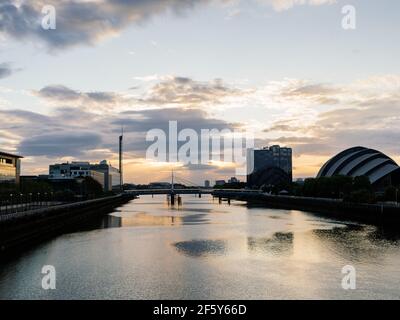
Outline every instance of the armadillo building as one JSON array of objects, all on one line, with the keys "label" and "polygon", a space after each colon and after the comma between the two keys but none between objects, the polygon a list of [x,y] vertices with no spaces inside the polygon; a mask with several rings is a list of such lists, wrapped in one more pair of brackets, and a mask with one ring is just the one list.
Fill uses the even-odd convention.
[{"label": "armadillo building", "polygon": [[376,150],[358,146],[343,151],[338,154],[325,163],[318,173],[317,177],[331,177],[335,175],[342,175],[354,177],[359,176],[367,176],[374,187],[378,189],[384,188],[390,185],[398,185],[400,182],[400,168],[395,161],[381,152]]}]

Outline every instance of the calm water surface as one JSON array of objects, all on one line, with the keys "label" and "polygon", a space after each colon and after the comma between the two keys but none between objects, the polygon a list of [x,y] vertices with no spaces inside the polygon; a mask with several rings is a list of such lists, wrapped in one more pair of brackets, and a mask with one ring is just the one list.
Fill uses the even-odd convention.
[{"label": "calm water surface", "polygon": [[[209,197],[197,198],[193,196],[185,196],[181,207],[169,208],[164,196],[145,196],[119,208],[109,215],[73,233],[63,235],[39,245],[20,255],[0,265],[0,299],[233,299],[400,299],[400,237],[369,226],[349,224],[325,219],[305,212],[251,207],[241,202],[221,203]],[[46,291],[41,288],[41,270],[44,265],[54,265],[57,272],[57,290]],[[357,289],[348,291],[341,289],[342,269],[346,265],[353,265],[357,271]]]}]

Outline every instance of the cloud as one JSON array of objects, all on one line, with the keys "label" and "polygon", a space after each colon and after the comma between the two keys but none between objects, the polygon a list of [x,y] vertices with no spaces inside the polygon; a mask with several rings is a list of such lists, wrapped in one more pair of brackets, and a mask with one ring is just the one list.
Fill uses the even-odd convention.
[{"label": "cloud", "polygon": [[[231,9],[239,6],[237,0],[137,0],[133,1],[123,0],[39,0],[32,1],[27,0],[2,0],[0,6],[0,35],[19,40],[29,40],[35,44],[38,40],[45,44],[52,52],[79,45],[93,45],[104,39],[117,35],[127,28],[132,25],[140,25],[158,15],[168,13],[179,15],[200,5],[219,3],[223,8],[230,8],[230,14],[236,14],[239,9]],[[287,10],[297,5],[318,5],[335,3],[335,0],[256,0],[260,3],[271,6],[277,11]],[[56,10],[56,20],[57,24],[55,30],[46,30],[42,28],[42,21],[45,16],[41,10],[48,5],[52,5]]]},{"label": "cloud", "polygon": [[[179,14],[200,4],[209,3],[211,0],[137,0],[133,1],[121,0],[95,0],[91,1],[77,0],[38,0],[34,1],[22,0],[2,0],[0,7],[0,32],[4,35],[17,39],[30,39],[34,41],[38,39],[45,43],[51,50],[56,50],[82,44],[89,45],[95,44],[102,39],[119,33],[125,28],[133,24],[139,25],[156,15],[168,12]],[[56,30],[44,30],[41,26],[41,22],[44,16],[41,9],[46,5],[52,5],[56,8],[57,26]]]},{"label": "cloud", "polygon": [[195,106],[203,104],[220,104],[226,99],[232,97],[243,95],[245,91],[225,85],[221,78],[203,82],[194,80],[190,78],[184,77],[169,76],[160,82],[154,85],[147,96],[139,100],[142,103],[153,105],[172,105]]},{"label": "cloud", "polygon": [[290,9],[298,5],[306,5],[317,6],[327,4],[333,4],[337,2],[336,0],[257,0],[259,3],[269,5],[273,7],[276,11],[282,11]]},{"label": "cloud", "polygon": [[[292,81],[288,84],[280,86],[278,90],[274,92],[274,99],[283,104],[295,101],[299,107],[300,115],[287,117],[278,116],[264,132],[270,142],[285,144],[294,147],[294,154],[298,156],[307,155],[329,157],[346,148],[358,145],[375,148],[395,157],[400,155],[400,149],[397,144],[400,136],[400,76],[394,75],[383,75],[360,80],[344,85],[330,85],[318,83],[309,83],[302,81]],[[321,106],[325,108],[319,108],[306,122],[303,114],[307,110],[315,110]],[[334,100],[335,103],[323,104],[327,100]]]},{"label": "cloud", "polygon": [[117,112],[110,114],[97,114],[88,110],[86,111],[73,108],[58,108],[48,115],[22,110],[0,110],[0,118],[4,120],[0,129],[0,138],[14,147],[14,151],[28,157],[34,157],[43,156],[51,158],[88,158],[99,157],[98,161],[110,154],[117,158],[118,146],[117,139],[123,124],[125,133],[125,151],[136,157],[143,158],[147,149],[152,143],[146,141],[146,132],[152,129],[162,129],[168,136],[168,121],[173,120],[178,121],[178,129],[191,128],[200,134],[200,129],[217,129],[236,128],[239,124],[232,124],[209,116],[205,111],[198,109],[189,109],[172,108],[163,112],[157,109]]},{"label": "cloud", "polygon": [[320,104],[326,104],[333,105],[339,103],[339,99],[334,97],[342,92],[340,88],[338,88],[324,84],[306,84],[301,86],[287,89],[283,93],[282,91],[282,96],[289,98],[296,99],[294,100],[302,99],[306,99],[313,103]]},{"label": "cloud", "polygon": [[[151,142],[144,141],[148,130],[160,129],[168,133],[168,121],[178,121],[178,130],[189,128],[199,133],[201,129],[235,129],[254,124],[232,123],[225,120],[225,113],[209,114],[208,107],[219,103],[225,105],[229,99],[242,101],[244,90],[231,87],[220,82],[215,84],[214,80],[202,82],[183,77],[169,77],[150,86],[150,90],[129,100],[128,108],[114,109],[112,113],[99,113],[93,108],[81,108],[85,104],[103,106],[125,97],[117,93],[83,92],[60,86],[48,86],[37,92],[42,98],[57,104],[48,115],[24,110],[0,110],[1,125],[0,136],[2,144],[10,151],[20,152],[24,155],[38,157],[44,156],[48,153],[58,160],[58,154],[75,159],[99,160],[103,157],[117,159],[117,138],[123,125],[126,134],[125,143],[128,161],[143,160],[141,165],[146,166],[144,155]],[[277,143],[293,147],[296,161],[297,172],[304,172],[308,175],[319,168],[319,164],[343,149],[356,145],[362,145],[380,150],[395,158],[400,155],[398,140],[400,136],[400,76],[391,75],[373,77],[346,84],[326,84],[293,79],[268,83],[265,87],[252,88],[250,93],[245,92],[247,101],[240,107],[253,113],[252,106],[256,105],[257,120],[261,125],[255,139],[257,147]],[[223,172],[211,167],[200,167],[188,166],[181,169],[199,177],[205,172],[217,176]],[[86,149],[73,140],[82,135]],[[70,146],[62,147],[69,135],[73,142]],[[320,101],[334,99],[336,104],[324,104]],[[303,159],[307,159],[307,166],[302,166]],[[53,134],[56,142],[51,144]],[[94,142],[89,144],[87,136]],[[77,144],[79,148],[73,148],[72,144]]]},{"label": "cloud", "polygon": [[0,79],[2,79],[11,76],[14,72],[18,71],[17,70],[11,67],[13,66],[9,63],[0,63]]},{"label": "cloud", "polygon": [[36,136],[24,139],[21,142],[18,149],[21,154],[32,156],[62,157],[69,155],[80,156],[86,153],[84,151],[96,148],[100,146],[102,140],[100,135],[94,132],[89,132],[85,131],[81,132],[70,132],[66,131],[66,132],[48,134]]},{"label": "cloud", "polygon": [[201,106],[214,106],[229,102],[229,99],[233,99],[237,97],[247,95],[246,91],[225,84],[221,79],[217,79],[201,82],[186,77],[164,76],[140,78],[150,82],[158,80],[155,84],[151,83],[149,89],[134,96],[130,94],[114,92],[100,92],[102,91],[86,92],[78,91],[62,85],[50,85],[34,92],[35,95],[56,106],[61,106],[70,105],[85,109],[94,107],[102,111],[120,107],[126,109],[138,107],[142,108],[167,107],[180,107],[197,108]]},{"label": "cloud", "polygon": [[178,130],[189,128],[198,132],[202,129],[216,129],[220,130],[225,129],[231,129],[238,128],[240,124],[229,123],[223,120],[213,118],[208,115],[206,111],[199,109],[168,108],[163,110],[157,109],[150,109],[138,111],[131,111],[121,112],[116,119],[111,122],[120,128],[122,125],[126,131],[140,133],[146,132],[152,129],[160,129],[167,132],[169,121],[178,121]]},{"label": "cloud", "polygon": [[127,98],[120,94],[113,92],[83,92],[74,90],[62,85],[49,85],[34,93],[38,96],[52,103],[57,105],[61,104],[72,103],[76,107],[95,107],[100,108],[104,110],[123,105],[128,102],[128,98]]}]

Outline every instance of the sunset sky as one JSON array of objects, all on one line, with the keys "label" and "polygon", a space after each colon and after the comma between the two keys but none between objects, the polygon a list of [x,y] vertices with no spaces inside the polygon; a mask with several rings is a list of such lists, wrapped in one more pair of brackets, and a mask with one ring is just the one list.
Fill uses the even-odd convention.
[{"label": "sunset sky", "polygon": [[[167,128],[169,120],[177,120],[180,128],[203,129],[248,129],[255,132],[257,147],[275,144],[293,147],[294,178],[314,176],[325,161],[339,151],[357,145],[378,149],[400,162],[400,2],[396,0],[214,0],[40,0],[36,1],[2,0],[0,6],[0,150],[23,155],[22,174],[46,174],[50,163],[76,160],[97,161],[106,159],[116,166],[118,155],[118,136],[123,125],[125,132],[125,182],[140,183],[163,180],[169,175],[171,166],[149,162],[145,158],[145,152],[150,143],[145,141],[146,131],[156,128]],[[178,175],[199,183],[206,179],[230,178],[235,172],[230,165],[212,163],[200,166],[174,165]],[[55,5],[57,16],[57,30],[44,30],[41,26],[43,5]],[[345,4],[356,7],[356,30],[342,29],[342,8]]]}]

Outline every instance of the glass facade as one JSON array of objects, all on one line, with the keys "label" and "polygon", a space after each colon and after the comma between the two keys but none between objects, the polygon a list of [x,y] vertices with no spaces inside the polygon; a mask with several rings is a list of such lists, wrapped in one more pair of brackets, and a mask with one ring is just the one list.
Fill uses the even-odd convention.
[{"label": "glass facade", "polygon": [[19,183],[20,169],[20,160],[18,156],[15,156],[3,153],[0,152],[0,183],[3,182],[12,182]]},{"label": "glass facade", "polygon": [[288,174],[291,179],[292,177],[292,149],[276,145],[268,148],[260,149],[256,150],[252,149],[248,152],[248,169],[248,175],[254,171],[258,171],[268,167],[275,167],[280,168]]}]

